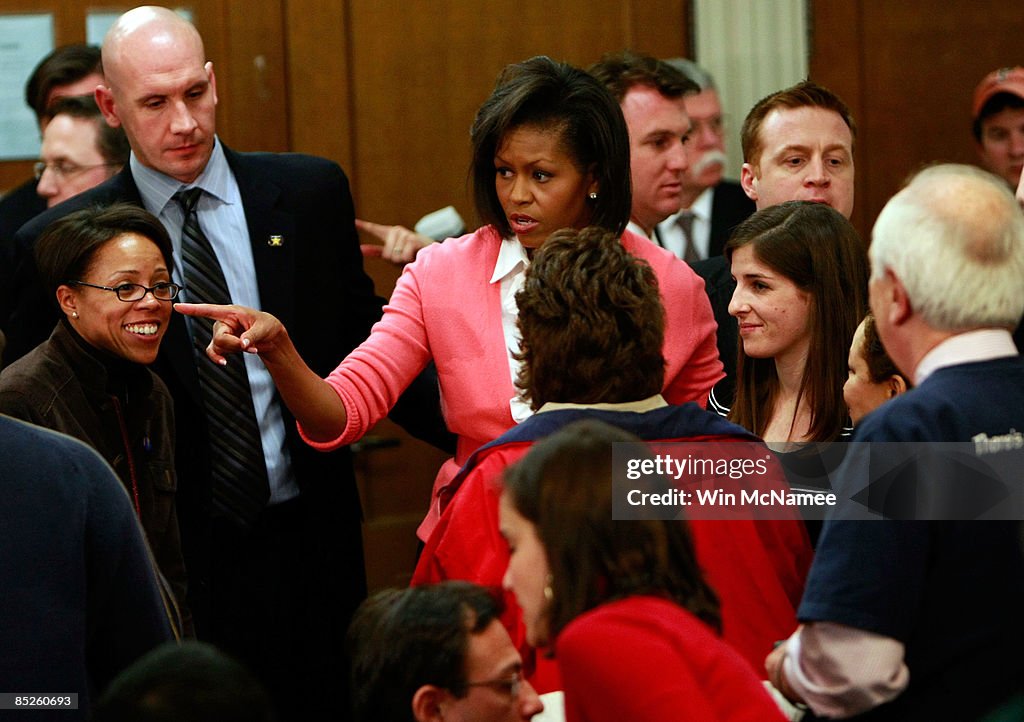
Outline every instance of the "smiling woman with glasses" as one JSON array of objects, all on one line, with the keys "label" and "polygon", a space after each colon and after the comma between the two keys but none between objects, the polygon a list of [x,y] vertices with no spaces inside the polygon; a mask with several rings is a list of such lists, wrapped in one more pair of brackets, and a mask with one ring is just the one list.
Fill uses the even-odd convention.
[{"label": "smiling woman with glasses", "polygon": [[126,283],[113,287],[94,284],[77,280],[68,282],[68,285],[83,286],[114,292],[119,300],[125,302],[134,302],[142,300],[150,292],[157,300],[170,301],[176,298],[182,287],[172,282],[160,282],[151,287],[147,287],[140,284]]},{"label": "smiling woman with glasses", "polygon": [[73,213],[49,226],[34,248],[39,273],[63,316],[48,340],[0,373],[0,412],[74,436],[95,448],[117,472],[136,510],[160,571],[174,591],[167,595],[172,623],[178,615],[174,603],[184,608],[186,581],[181,553],[175,502],[176,480],[173,463],[173,410],[166,385],[146,367],[154,361],[171,316],[171,303],[181,288],[171,281],[173,259],[171,242],[161,222],[145,210],[133,205],[116,205],[104,209],[92,208]]}]

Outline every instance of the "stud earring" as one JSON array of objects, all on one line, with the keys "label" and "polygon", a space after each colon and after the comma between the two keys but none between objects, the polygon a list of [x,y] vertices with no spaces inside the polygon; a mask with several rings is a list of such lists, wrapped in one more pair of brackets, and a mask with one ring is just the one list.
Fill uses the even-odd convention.
[{"label": "stud earring", "polygon": [[591,201],[595,201],[598,199],[598,195],[596,191],[591,191],[588,196]]},{"label": "stud earring", "polygon": [[73,311],[71,315],[73,316],[71,317],[76,319],[79,318],[79,315],[77,311]]},{"label": "stud earring", "polygon": [[546,580],[546,584],[543,590],[543,592],[545,599],[548,603],[552,602],[554,595],[552,586],[553,580],[553,576],[550,574],[548,574]]}]

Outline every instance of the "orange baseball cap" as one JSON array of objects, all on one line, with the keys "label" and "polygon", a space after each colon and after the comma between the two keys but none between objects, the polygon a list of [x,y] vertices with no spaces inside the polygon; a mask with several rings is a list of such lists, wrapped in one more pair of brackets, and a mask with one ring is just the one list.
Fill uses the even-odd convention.
[{"label": "orange baseball cap", "polygon": [[1016,66],[1014,67],[1005,67],[994,71],[986,76],[977,87],[974,93],[972,112],[972,117],[976,120],[985,103],[993,96],[1000,93],[1008,93],[1024,99],[1024,67]]}]

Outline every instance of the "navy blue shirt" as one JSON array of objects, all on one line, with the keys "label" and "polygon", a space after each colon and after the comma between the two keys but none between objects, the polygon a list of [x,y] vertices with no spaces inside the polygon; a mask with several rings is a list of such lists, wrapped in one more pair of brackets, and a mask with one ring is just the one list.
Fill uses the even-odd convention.
[{"label": "navy blue shirt", "polygon": [[[857,718],[876,720],[970,720],[1024,688],[1024,557],[1020,521],[829,521],[825,524],[798,614],[802,622],[831,621],[888,636],[905,643],[910,679],[907,689],[893,701]],[[1013,357],[940,368],[917,388],[891,401],[863,419],[853,441],[970,441],[975,434],[1002,435],[1024,430],[1024,359]],[[839,471],[839,483],[863,484],[863,480],[843,478],[854,471],[852,463]]]}]

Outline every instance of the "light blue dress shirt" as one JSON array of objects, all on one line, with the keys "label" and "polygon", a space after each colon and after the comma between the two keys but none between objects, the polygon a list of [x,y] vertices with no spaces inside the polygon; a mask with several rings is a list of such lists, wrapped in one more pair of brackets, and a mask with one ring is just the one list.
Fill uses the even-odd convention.
[{"label": "light blue dress shirt", "polygon": [[[184,188],[199,187],[204,191],[197,204],[199,225],[210,242],[222,268],[232,302],[259,310],[261,306],[251,245],[242,201],[236,180],[228,164],[218,139],[209,162],[201,175],[192,183],[187,185],[143,165],[132,152],[130,159],[130,169],[146,209],[158,217],[167,229],[173,243],[175,266],[173,280],[183,286],[182,274],[181,241],[184,213],[173,195]],[[271,376],[259,358],[251,354],[243,354],[263,447],[271,493],[270,504],[280,503],[299,495],[299,489],[292,470],[281,407]],[[189,302],[187,287],[179,298]],[[196,363],[213,363],[203,357]]]}]

